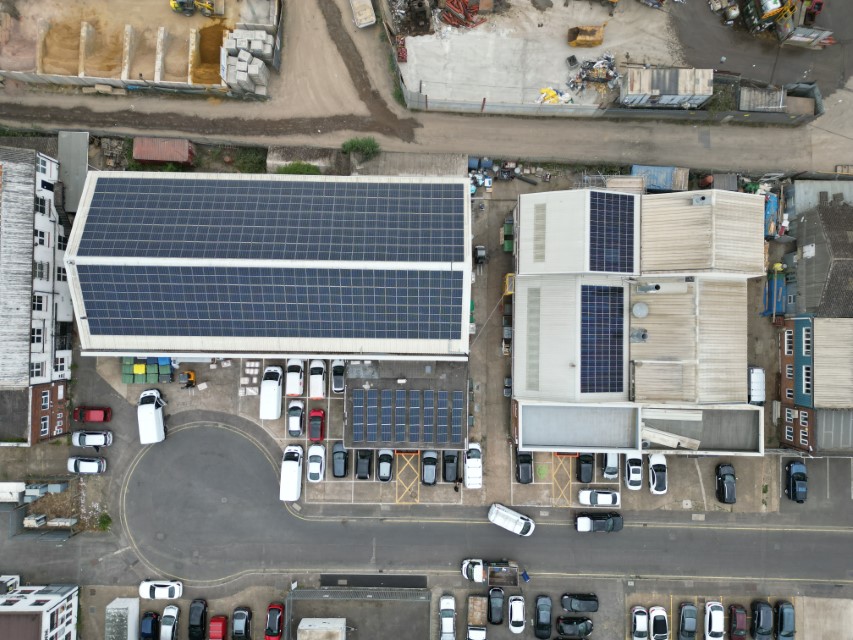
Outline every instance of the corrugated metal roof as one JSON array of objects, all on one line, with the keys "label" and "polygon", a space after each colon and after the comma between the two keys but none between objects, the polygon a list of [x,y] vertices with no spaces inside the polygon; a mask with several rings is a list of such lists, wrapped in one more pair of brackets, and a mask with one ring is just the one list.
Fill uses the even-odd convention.
[{"label": "corrugated metal roof", "polygon": [[686,191],[688,187],[689,177],[689,169],[670,166],[632,165],[631,172],[631,176],[640,176],[644,178],[647,192],[653,192]]},{"label": "corrugated metal roof", "polygon": [[745,280],[726,280],[716,281],[701,279],[698,295],[698,325],[697,329],[698,357],[697,403],[747,402],[747,374],[748,364],[747,315],[749,311],[747,295],[747,284]]},{"label": "corrugated metal roof", "polygon": [[820,451],[832,451],[849,452],[853,451],[853,409],[832,410],[826,409],[820,409],[816,412],[817,421],[816,448]]},{"label": "corrugated metal roof", "polygon": [[[579,273],[586,271],[588,259],[588,231],[587,212],[589,204],[589,190],[568,190],[520,195],[515,233],[519,259],[518,274]],[[539,243],[544,249],[544,259],[540,261],[534,248]],[[544,220],[544,229],[536,229]]]},{"label": "corrugated metal roof", "polygon": [[192,143],[186,139],[177,139],[146,137],[135,137],[133,143],[133,159],[142,162],[173,162],[185,164],[191,162],[193,155]]},{"label": "corrugated metal roof", "polygon": [[573,451],[580,449],[611,449],[634,450],[639,449],[638,426],[638,406],[624,404],[590,405],[562,404],[522,401],[519,405],[519,448],[524,450]]},{"label": "corrugated metal roof", "polygon": [[814,318],[813,354],[814,396],[814,408],[833,409],[846,409],[853,408],[853,337],[853,318]]},{"label": "corrugated metal roof", "polygon": [[85,183],[88,167],[89,133],[85,132],[60,131],[58,138],[59,177],[63,184],[64,200],[64,209],[68,212],[76,212],[78,207]]},{"label": "corrugated metal roof", "polygon": [[[763,245],[764,201],[762,196],[717,190],[707,190],[681,193],[647,195],[642,197],[641,273],[726,272],[760,276],[764,269]],[[694,197],[705,198],[700,204],[694,204]]]},{"label": "corrugated metal roof", "polygon": [[657,96],[683,96],[704,95],[709,96],[713,94],[713,69],[679,68],[631,68],[626,73],[626,82],[622,85],[627,87],[624,95],[635,94]]},{"label": "corrugated metal roof", "polygon": [[641,176],[617,175],[619,176],[605,176],[607,189],[610,190],[641,195],[645,193],[645,179]]},{"label": "corrugated metal roof", "polygon": [[786,92],[780,87],[761,87],[741,86],[739,89],[739,99],[738,108],[741,111],[754,112],[784,112],[786,109]]}]

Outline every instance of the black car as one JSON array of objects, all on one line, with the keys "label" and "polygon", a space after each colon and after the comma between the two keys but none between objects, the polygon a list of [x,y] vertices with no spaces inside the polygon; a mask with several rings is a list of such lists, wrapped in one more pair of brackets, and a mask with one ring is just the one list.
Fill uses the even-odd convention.
[{"label": "black car", "polygon": [[593,632],[593,623],[589,618],[583,617],[558,617],[556,627],[558,634],[567,640],[579,640],[587,637]]},{"label": "black car", "polygon": [[158,640],[159,638],[160,617],[158,613],[152,611],[144,612],[140,625],[140,640]]},{"label": "black car", "polygon": [[546,595],[538,595],[535,602],[534,635],[541,640],[547,640],[551,637],[552,614],[552,601],[550,597]]},{"label": "black car", "polygon": [[594,456],[591,454],[580,454],[577,460],[576,475],[577,481],[583,483],[589,483],[593,481],[594,461]]},{"label": "black car", "polygon": [[339,441],[334,444],[332,452],[332,469],[333,477],[338,478],[345,478],[348,474],[348,453],[344,445],[344,443]]},{"label": "black car", "polygon": [[805,502],[807,498],[807,486],[808,482],[806,465],[802,461],[799,460],[788,463],[785,468],[786,472],[785,494],[790,499],[801,504]]},{"label": "black car", "polygon": [[205,600],[201,599],[192,600],[189,610],[188,621],[188,634],[189,640],[205,640],[207,628],[207,604]]},{"label": "black car", "polygon": [[561,603],[563,610],[571,612],[580,612],[587,613],[598,612],[599,604],[596,594],[592,593],[584,594],[573,594],[565,593],[561,598]]},{"label": "black car", "polygon": [[756,640],[771,640],[773,625],[773,610],[769,603],[765,601],[753,601],[751,605],[751,636]]},{"label": "black car", "polygon": [[355,474],[357,479],[364,480],[369,480],[370,478],[372,461],[372,450],[366,450],[362,449],[357,451],[357,457]]},{"label": "black car", "polygon": [[503,623],[504,593],[503,589],[497,587],[493,587],[489,591],[488,621],[494,625],[499,625]]},{"label": "black car", "polygon": [[783,640],[789,639],[793,639],[795,635],[795,612],[794,607],[790,602],[784,601],[779,601],[775,607],[776,621],[775,638]]},{"label": "black car", "polygon": [[533,482],[533,458],[532,453],[517,451],[516,456],[516,478],[518,483],[523,484],[528,484]]},{"label": "black car", "polygon": [[430,450],[422,452],[422,483],[428,486],[432,486],[436,484],[437,480],[438,452]]},{"label": "black car", "polygon": [[734,467],[728,463],[723,463],[716,466],[716,494],[717,498],[721,503],[728,504],[736,504],[736,477]]},{"label": "black car", "polygon": [[456,482],[458,475],[458,467],[459,455],[457,451],[443,451],[443,480],[446,482]]},{"label": "black car", "polygon": [[252,611],[247,607],[239,607],[234,609],[232,617],[232,640],[251,640],[251,629]]},{"label": "black car", "polygon": [[698,611],[696,606],[691,603],[681,603],[679,610],[679,623],[677,640],[695,640],[698,627]]}]

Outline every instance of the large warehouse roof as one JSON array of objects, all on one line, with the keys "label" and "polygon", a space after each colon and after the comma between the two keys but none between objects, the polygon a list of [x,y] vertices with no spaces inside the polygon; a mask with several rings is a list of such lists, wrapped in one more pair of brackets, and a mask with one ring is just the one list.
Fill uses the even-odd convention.
[{"label": "large warehouse roof", "polygon": [[89,176],[66,257],[84,351],[104,353],[331,353],[367,355],[402,354],[452,357],[467,354],[470,274],[470,208],[465,178],[314,177],[94,172]]}]

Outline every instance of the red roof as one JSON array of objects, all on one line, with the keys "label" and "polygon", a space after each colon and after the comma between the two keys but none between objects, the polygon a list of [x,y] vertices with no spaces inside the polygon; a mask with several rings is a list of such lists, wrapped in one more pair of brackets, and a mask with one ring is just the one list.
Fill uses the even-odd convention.
[{"label": "red roof", "polygon": [[136,137],[133,143],[133,159],[142,162],[173,162],[187,164],[192,162],[194,155],[193,144],[187,139],[176,139],[145,137]]}]

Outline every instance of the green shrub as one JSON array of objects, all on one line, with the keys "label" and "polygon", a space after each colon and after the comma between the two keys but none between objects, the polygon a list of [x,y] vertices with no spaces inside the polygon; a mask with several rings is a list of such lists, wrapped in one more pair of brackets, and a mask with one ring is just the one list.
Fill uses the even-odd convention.
[{"label": "green shrub", "polygon": [[266,149],[258,148],[242,148],[237,151],[233,165],[242,173],[266,173],[266,159],[267,153]]},{"label": "green shrub", "polygon": [[363,138],[353,138],[345,142],[342,146],[343,153],[348,154],[354,153],[360,155],[363,160],[369,160],[377,156],[381,150],[379,143],[372,137],[367,137]]},{"label": "green shrub", "polygon": [[112,523],[112,519],[110,515],[106,513],[102,513],[98,519],[97,526],[99,530],[104,531],[110,531]]},{"label": "green shrub", "polygon": [[320,170],[317,166],[307,162],[295,161],[277,169],[276,173],[281,174],[308,175],[320,175]]}]

